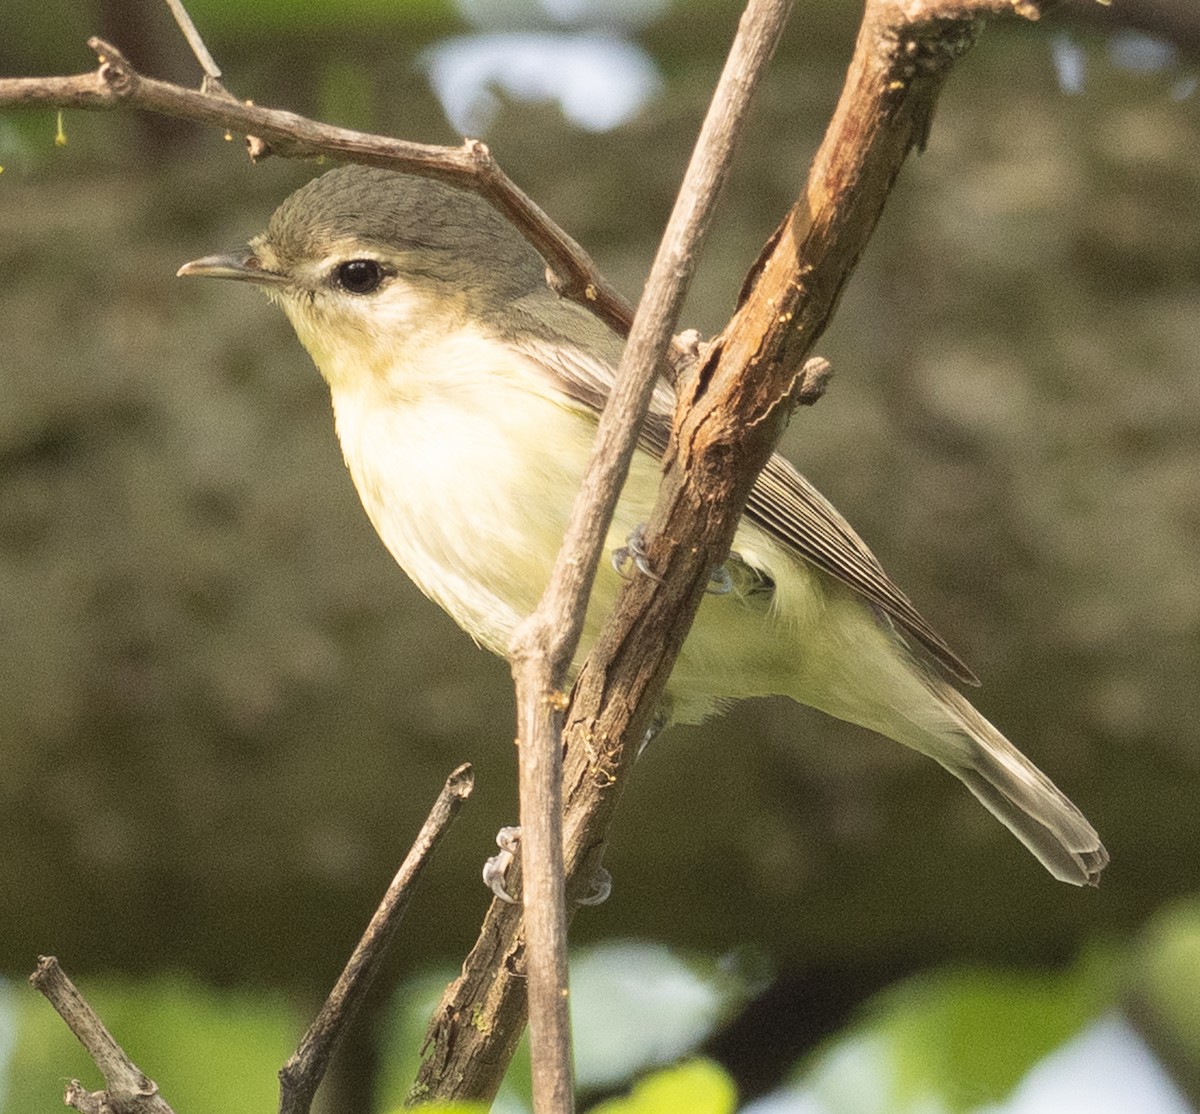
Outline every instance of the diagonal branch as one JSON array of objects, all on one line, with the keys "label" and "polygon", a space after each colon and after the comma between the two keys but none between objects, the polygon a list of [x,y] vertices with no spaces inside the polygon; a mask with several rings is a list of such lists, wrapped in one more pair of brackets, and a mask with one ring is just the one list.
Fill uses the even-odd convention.
[{"label": "diagonal branch", "polygon": [[[280,1071],[280,1114],[307,1114],[334,1049],[367,994],[430,857],[472,791],[475,776],[469,763],[452,770],[405,858],[330,995],[290,1059]],[[51,1003],[97,1065],[105,1081],[106,1091],[90,1092],[74,1079],[67,1088],[64,1102],[85,1114],[174,1114],[160,1095],[157,1086],[132,1062],[53,957],[41,957],[29,980]]]},{"label": "diagonal branch", "polygon": [[695,266],[696,257],[732,163],[754,93],[782,34],[793,0],[750,0],[745,10],[655,260],[616,374],[614,390],[602,415],[588,465],[548,587],[533,614],[518,628],[510,648],[517,693],[525,923],[528,950],[527,981],[535,1112],[572,1109],[561,800],[563,685],[576,652],[601,550],[637,444],[637,438]]},{"label": "diagonal branch", "polygon": [[[647,535],[648,558],[662,580],[639,577],[624,585],[614,611],[576,682],[564,730],[564,853],[569,895],[600,864],[607,833],[636,751],[714,568],[723,563],[754,479],[770,454],[792,406],[819,398],[827,370],[817,361],[802,363],[833,314],[841,290],[865,247],[908,152],[924,143],[941,86],[955,63],[974,42],[985,16],[1017,9],[1013,0],[870,0],[838,107],[801,194],[747,281],[747,292],[732,322],[681,384],[675,436],[667,456],[668,467]],[[499,1085],[523,1021],[525,945],[520,911],[494,902],[461,977],[448,988],[431,1025],[416,1093],[448,1099],[491,1099]],[[1020,14],[1036,15],[1033,5],[1023,4]]]},{"label": "diagonal branch", "polygon": [[159,1093],[157,1086],[129,1058],[63,970],[54,956],[39,957],[36,969],[29,977],[30,984],[46,997],[89,1054],[105,1080],[106,1090],[102,1092],[89,1092],[75,1079],[66,1088],[64,1102],[85,1114],[174,1114]]},{"label": "diagonal branch", "polygon": [[181,0],[166,0],[167,7],[192,51],[206,78],[206,88],[211,87],[211,83],[219,83],[222,75],[220,70]]},{"label": "diagonal branch", "polygon": [[553,286],[563,296],[584,304],[622,335],[627,333],[634,313],[630,304],[599,271],[586,252],[545,214],[500,168],[483,142],[468,139],[458,148],[422,144],[328,125],[288,112],[233,99],[222,89],[217,92],[190,89],[139,74],[113,44],[94,36],[87,41],[101,63],[96,71],[68,76],[0,78],[0,106],[100,110],[134,108],[217,126],[267,143],[272,153],[287,157],[328,157],[441,179],[481,194],[506,215],[547,261]]},{"label": "diagonal branch", "polygon": [[[182,0],[164,0],[171,14],[203,72],[201,91],[235,103],[236,99],[222,83],[220,69],[209,51]],[[272,154],[270,147],[258,136],[246,135],[245,140],[249,157],[255,162]]]},{"label": "diagonal branch", "polygon": [[468,763],[452,771],[399,869],[330,994],[292,1056],[280,1071],[280,1114],[307,1114],[336,1046],[361,1005],[377,975],[385,955],[411,899],[415,887],[433,852],[473,790],[475,773]]}]

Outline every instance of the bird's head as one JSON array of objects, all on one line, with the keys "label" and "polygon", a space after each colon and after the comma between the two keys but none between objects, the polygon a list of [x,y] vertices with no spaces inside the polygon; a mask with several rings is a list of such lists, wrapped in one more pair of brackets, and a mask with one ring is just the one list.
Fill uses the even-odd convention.
[{"label": "bird's head", "polygon": [[394,363],[397,346],[419,345],[423,335],[440,334],[469,323],[493,327],[515,301],[546,288],[542,258],[507,220],[479,195],[435,180],[351,164],[326,173],[289,196],[274,213],[265,232],[237,251],[204,257],[182,265],[178,275],[224,278],[255,283],[283,309],[324,375],[333,383]]}]

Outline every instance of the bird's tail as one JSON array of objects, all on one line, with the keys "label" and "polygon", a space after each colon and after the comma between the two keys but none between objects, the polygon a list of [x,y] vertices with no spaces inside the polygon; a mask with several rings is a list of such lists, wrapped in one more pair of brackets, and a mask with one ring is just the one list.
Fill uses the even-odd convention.
[{"label": "bird's tail", "polygon": [[1005,738],[962,695],[941,680],[930,677],[926,680],[951,716],[958,738],[952,752],[928,752],[956,776],[1039,860],[1058,879],[1076,885],[1098,885],[1099,875],[1110,859],[1093,826],[1051,780]]}]

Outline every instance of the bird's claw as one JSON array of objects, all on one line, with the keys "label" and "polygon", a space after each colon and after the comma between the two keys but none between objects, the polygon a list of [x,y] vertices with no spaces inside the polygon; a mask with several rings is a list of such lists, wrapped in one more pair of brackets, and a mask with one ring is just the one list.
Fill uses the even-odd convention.
[{"label": "bird's claw", "polygon": [[610,872],[600,865],[596,870],[591,880],[591,890],[586,894],[575,898],[576,904],[580,906],[596,906],[607,900],[611,893],[613,884]]},{"label": "bird's claw", "polygon": [[626,579],[632,579],[632,574],[627,570],[631,562],[635,569],[654,581],[661,582],[662,578],[650,566],[645,547],[645,539],[646,527],[644,523],[638,525],[628,537],[625,545],[614,550],[611,557],[613,567],[617,573]]},{"label": "bird's claw", "polygon": [[[496,842],[501,851],[485,862],[482,873],[484,883],[498,899],[508,904],[519,904],[519,898],[510,893],[507,887],[507,872],[514,860],[520,843],[521,829],[517,826],[506,826],[497,831]],[[579,906],[592,906],[601,904],[611,895],[612,879],[610,873],[602,867],[598,867],[592,879],[590,891],[575,899]]]},{"label": "bird's claw", "polygon": [[520,828],[516,826],[507,826],[500,829],[496,836],[496,843],[500,849],[499,853],[486,860],[482,871],[483,881],[497,898],[509,904],[517,904],[518,898],[510,894],[507,889],[507,872],[515,858],[520,839]]},{"label": "bird's claw", "polygon": [[[662,577],[658,575],[650,565],[645,544],[646,524],[638,525],[627,539],[626,544],[612,551],[611,558],[613,569],[625,579],[633,579],[629,566],[656,582],[662,582]],[[734,585],[732,577],[725,565],[721,565],[711,572],[706,592],[713,595],[725,595],[732,592]],[[736,558],[737,554],[730,554]]]},{"label": "bird's claw", "polygon": [[660,734],[667,724],[668,718],[663,710],[659,709],[654,715],[639,744],[636,757],[639,758],[652,741]]}]

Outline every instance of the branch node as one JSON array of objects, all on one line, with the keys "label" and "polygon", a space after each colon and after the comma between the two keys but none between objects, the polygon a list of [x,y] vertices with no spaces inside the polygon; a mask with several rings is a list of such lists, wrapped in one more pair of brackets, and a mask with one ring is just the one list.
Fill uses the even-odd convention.
[{"label": "branch node", "polygon": [[[562,275],[548,262],[545,269],[545,282],[552,292],[561,298],[566,298],[570,297],[575,284],[567,277]],[[589,284],[584,295],[591,301],[595,301],[595,288]]]},{"label": "branch node", "polygon": [[[216,97],[231,103],[241,103],[224,85],[217,75],[206,72],[202,78],[200,90],[204,95]],[[272,146],[260,137],[247,134],[244,139],[248,156],[251,162],[255,163],[270,156],[273,152]],[[246,106],[253,105],[252,101],[248,100],[244,102]]]},{"label": "branch node", "polygon": [[89,1093],[76,1079],[66,1089],[64,1102],[86,1114],[172,1114],[171,1108],[161,1097],[156,1084],[132,1062],[63,970],[54,956],[40,956],[34,971],[29,977],[29,983],[48,1000],[84,1047],[105,1079],[106,1091]]},{"label": "branch node", "polygon": [[99,69],[99,77],[111,93],[119,98],[125,98],[132,94],[137,85],[137,74],[120,63],[115,63],[110,61],[102,64]]},{"label": "branch node", "polygon": [[821,399],[826,391],[833,374],[832,366],[828,360],[822,357],[811,357],[806,361],[794,382],[789,394],[792,404],[800,406],[811,406]]},{"label": "branch node", "polygon": [[88,37],[87,45],[98,56],[98,60],[101,65],[112,63],[125,68],[131,68],[121,52],[113,44],[98,36]]},{"label": "branch node", "polygon": [[463,149],[472,163],[477,174],[485,181],[491,182],[496,176],[497,165],[486,143],[478,139],[466,138],[463,145]]},{"label": "branch node", "polygon": [[463,763],[452,771],[447,779],[445,787],[448,793],[461,800],[467,799],[473,791],[475,778],[473,767],[470,763]]},{"label": "branch node", "polygon": [[130,97],[138,85],[138,75],[135,69],[115,46],[102,38],[94,36],[88,39],[88,45],[97,55],[99,63],[98,76],[109,92],[118,98]]},{"label": "branch node", "polygon": [[65,1089],[63,1099],[64,1105],[74,1108],[82,1114],[110,1114],[109,1096],[105,1091],[93,1092],[87,1090],[78,1080],[72,1079]]}]

